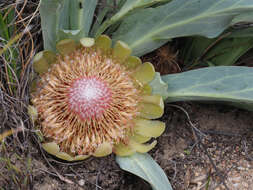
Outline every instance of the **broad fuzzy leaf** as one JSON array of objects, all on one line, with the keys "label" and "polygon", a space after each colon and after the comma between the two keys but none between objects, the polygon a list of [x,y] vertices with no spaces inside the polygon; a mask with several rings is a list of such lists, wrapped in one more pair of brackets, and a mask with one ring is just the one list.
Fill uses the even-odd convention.
[{"label": "broad fuzzy leaf", "polygon": [[167,2],[171,0],[126,0],[126,1],[119,11],[109,19],[105,21],[97,31],[95,36],[99,36],[100,35],[110,26],[114,24],[123,18],[127,15],[134,12],[139,9],[151,6],[158,3]]},{"label": "broad fuzzy leaf", "polygon": [[253,110],[253,68],[248,67],[230,66],[221,66],[217,67],[212,67],[199,69],[181,73],[177,74],[171,74],[162,76],[162,80],[168,84],[168,92],[166,102],[186,101],[215,101],[222,102],[226,104],[233,105],[250,110]]},{"label": "broad fuzzy leaf", "polygon": [[92,30],[90,32],[90,36],[93,37],[94,37],[100,26],[103,22],[103,20],[106,20],[106,18],[110,13],[111,15],[113,11],[115,11],[114,5],[115,1],[113,0],[107,0],[106,2],[106,6],[101,5],[101,6],[97,8],[96,15],[95,20],[94,18],[94,23],[92,27]]},{"label": "broad fuzzy leaf", "polygon": [[205,66],[209,64],[217,66],[225,66],[232,65],[245,53],[251,48],[253,47],[253,38],[246,37],[244,38],[226,38],[220,39],[214,38],[216,39],[210,39],[202,37],[195,37],[184,41],[187,43],[183,48],[182,58],[186,64],[188,66],[192,68],[194,66],[201,66],[205,65]]},{"label": "broad fuzzy leaf", "polygon": [[166,99],[168,87],[168,85],[162,80],[159,72],[156,72],[155,75],[154,79],[148,84],[152,87],[152,94],[160,95],[164,98],[162,99]]},{"label": "broad fuzzy leaf", "polygon": [[241,22],[252,22],[253,20],[253,12],[247,12],[243,14],[238,15],[240,16],[235,17],[235,19],[233,19],[232,24],[235,24]]},{"label": "broad fuzzy leaf", "polygon": [[241,28],[230,30],[231,33],[232,31],[232,34],[228,37],[242,38],[249,37],[253,37],[253,27],[251,26],[252,27]]},{"label": "broad fuzzy leaf", "polygon": [[117,31],[113,35],[114,41],[121,40],[127,43],[132,48],[135,55],[143,55],[159,47],[165,43],[171,38],[194,35],[199,35],[212,38],[217,36],[229,26],[231,25],[232,21],[242,14],[244,15],[253,11],[253,0],[175,0],[173,1],[162,6],[141,10],[127,17],[122,23]]},{"label": "broad fuzzy leaf", "polygon": [[97,4],[97,0],[69,0],[69,7],[70,25],[69,30],[79,30],[83,32],[82,37],[87,37],[92,23],[95,9]]},{"label": "broad fuzzy leaf", "polygon": [[77,1],[79,0],[41,0],[40,12],[42,29],[44,46],[44,49],[55,51],[55,46],[57,41],[61,40],[63,36],[67,36],[73,39],[81,38],[88,36],[88,35],[93,18],[95,9],[97,4],[97,0],[87,1],[83,0]]},{"label": "broad fuzzy leaf", "polygon": [[55,50],[56,43],[55,43],[57,38],[57,34],[59,30],[59,23],[60,11],[62,10],[63,2],[64,1],[58,0],[41,0],[40,10],[41,22],[41,23],[43,38],[44,49],[51,50]]},{"label": "broad fuzzy leaf", "polygon": [[[118,20],[124,16],[130,13],[131,12],[141,8],[149,7],[150,6],[160,2],[165,2],[166,0],[127,0],[123,6],[122,7],[120,11],[111,18],[113,20]],[[168,1],[170,0],[167,0]]]},{"label": "broad fuzzy leaf", "polygon": [[152,158],[149,154],[145,153],[146,154],[135,153],[134,155],[126,157],[123,157],[117,156],[116,159],[117,162],[122,169],[127,171],[138,176],[142,178],[151,184],[153,190],[172,190],[172,188],[165,173],[164,172],[160,167]]}]

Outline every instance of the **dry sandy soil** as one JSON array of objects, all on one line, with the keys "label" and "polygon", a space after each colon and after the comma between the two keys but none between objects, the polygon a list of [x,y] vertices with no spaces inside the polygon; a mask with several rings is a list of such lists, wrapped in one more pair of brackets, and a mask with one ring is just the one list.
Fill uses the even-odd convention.
[{"label": "dry sandy soil", "polygon": [[[166,109],[162,120],[166,122],[166,130],[162,136],[158,138],[158,144],[150,153],[166,173],[172,185],[175,190],[253,190],[253,113],[235,108],[221,105],[211,105],[195,103],[178,103],[171,105],[166,105]],[[65,163],[52,157],[41,150],[34,129],[30,124],[25,108],[29,103],[29,91],[28,84],[31,67],[32,52],[38,52],[42,46],[40,22],[37,12],[38,0],[24,1],[24,8],[20,18],[20,24],[31,24],[32,28],[29,35],[25,35],[22,41],[24,62],[28,64],[23,70],[25,75],[20,79],[17,94],[12,97],[9,93],[0,94],[0,134],[9,129],[21,129],[18,133],[6,138],[4,143],[0,144],[0,190],[15,190],[19,189],[42,190],[136,190],[152,190],[148,183],[137,177],[120,169],[116,162],[114,155],[103,158],[90,158],[84,161],[75,163]],[[164,54],[164,48],[154,54],[149,55],[142,59],[156,64],[156,69],[160,71],[169,71],[169,73],[180,72],[181,65],[175,60],[176,54]],[[0,81],[5,77],[2,63],[0,61]],[[169,59],[172,60],[170,67],[159,64]],[[18,9],[22,9],[23,3]],[[5,5],[1,1],[0,5]]]},{"label": "dry sandy soil", "polygon": [[[150,152],[152,156],[160,165],[166,173],[175,190],[181,190],[185,189],[192,190],[217,190],[221,189],[238,190],[253,190],[253,127],[252,113],[234,108],[218,105],[210,105],[193,103],[181,104],[167,105],[165,114],[162,119],[166,122],[167,126],[165,133],[158,140],[158,144],[156,148]],[[18,172],[11,175],[19,177],[20,188],[25,187],[36,190],[86,189],[85,190],[95,189],[120,190],[151,190],[150,186],[146,182],[139,178],[120,169],[116,163],[113,155],[105,158],[91,158],[79,163],[63,163],[47,155],[47,159],[43,158],[42,152],[38,150],[36,143],[30,142],[31,143],[28,157],[32,158],[30,165],[30,170],[27,169],[27,164],[24,164],[26,158],[19,158],[15,152],[18,149],[10,147],[8,154],[11,159],[11,163],[19,170],[25,172]],[[2,177],[0,175],[0,186],[3,189],[16,189],[17,185],[13,180],[10,180],[10,172],[4,166],[4,162],[0,162]],[[26,179],[30,185],[26,186],[20,179]],[[190,121],[186,115],[189,114]],[[2,153],[5,152],[2,147]]]}]

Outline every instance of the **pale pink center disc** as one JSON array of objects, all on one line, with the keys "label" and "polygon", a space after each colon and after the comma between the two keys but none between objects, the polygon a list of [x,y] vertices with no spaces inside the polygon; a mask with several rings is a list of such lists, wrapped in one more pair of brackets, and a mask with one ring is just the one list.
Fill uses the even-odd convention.
[{"label": "pale pink center disc", "polygon": [[101,116],[103,114],[104,110],[108,108],[111,100],[111,91],[106,83],[100,80],[95,77],[85,77],[78,79],[74,82],[72,84],[70,88],[69,89],[69,98],[68,105],[70,109],[71,110],[80,116],[80,118],[84,120],[93,118],[97,118]]}]

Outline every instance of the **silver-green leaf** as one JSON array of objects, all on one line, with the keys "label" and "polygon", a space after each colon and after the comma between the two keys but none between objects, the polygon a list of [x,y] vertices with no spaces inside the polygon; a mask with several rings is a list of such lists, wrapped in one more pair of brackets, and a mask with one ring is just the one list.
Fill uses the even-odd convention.
[{"label": "silver-green leaf", "polygon": [[233,19],[232,24],[234,24],[242,22],[248,22],[252,23],[253,19],[253,12],[246,12],[245,14],[241,14]]},{"label": "silver-green leaf", "polygon": [[[199,35],[212,38],[217,36],[235,21],[236,18],[243,14],[247,14],[253,11],[253,0],[173,0],[173,1],[161,6],[140,10],[124,19],[117,31],[113,35],[113,40],[116,41],[120,39],[128,44],[133,49],[133,53],[138,56],[143,55],[159,47],[165,43],[171,38],[194,35]],[[239,20],[242,21],[241,17]]]},{"label": "silver-green leaf", "polygon": [[194,70],[176,74],[171,74],[162,76],[162,80],[168,84],[167,102],[186,101],[210,101],[221,102],[226,104],[233,105],[249,110],[253,110],[253,68],[248,67],[230,66],[219,66],[217,67],[211,67]]},{"label": "silver-green leaf", "polygon": [[166,175],[159,165],[154,161],[150,155],[146,153],[146,154],[135,153],[134,155],[126,157],[123,157],[117,156],[116,159],[117,162],[122,169],[127,171],[140,177],[147,181],[152,186],[153,190],[173,190],[168,179]]},{"label": "silver-green leaf", "polygon": [[65,30],[61,29],[58,31],[57,40],[58,41],[66,39],[73,39],[77,41],[79,41],[83,36],[84,31],[82,30]]},{"label": "silver-green leaf", "polygon": [[97,0],[41,0],[40,11],[42,30],[44,46],[44,49],[55,51],[56,42],[60,40],[65,36],[67,36],[72,39],[79,39],[83,37],[87,37],[92,23],[95,9],[97,4]]},{"label": "silver-green leaf", "polygon": [[78,30],[83,31],[82,37],[87,37],[89,33],[92,22],[93,21],[94,13],[97,4],[97,0],[69,0],[69,14],[68,12],[70,19],[70,25],[68,29],[71,30]]},{"label": "silver-green leaf", "polygon": [[42,29],[43,41],[44,49],[50,50],[54,51],[55,49],[57,36],[59,29],[59,23],[61,12],[63,8],[63,1],[61,0],[41,0],[40,8],[41,24]]},{"label": "silver-green leaf", "polygon": [[152,94],[155,94],[160,95],[164,98],[162,99],[166,99],[168,90],[168,85],[162,80],[159,72],[156,72],[154,79],[148,84],[152,87]]},{"label": "silver-green leaf", "polygon": [[100,35],[110,26],[114,24],[123,18],[127,15],[134,12],[139,9],[151,6],[158,3],[170,1],[171,0],[126,0],[126,1],[119,11],[109,19],[104,22],[97,31],[95,36],[99,36]]},{"label": "silver-green leaf", "polygon": [[184,60],[184,64],[192,68],[195,66],[210,65],[210,64],[217,66],[227,66],[235,64],[236,61],[250,49],[253,47],[253,37],[241,37],[246,34],[246,30],[244,33],[242,29],[242,32],[237,32],[238,34],[242,34],[242,36],[237,38],[231,38],[228,32],[223,36],[227,35],[226,38],[220,36],[219,40],[216,38],[211,39],[203,37],[196,37],[185,39],[185,43],[181,50],[181,59]]}]

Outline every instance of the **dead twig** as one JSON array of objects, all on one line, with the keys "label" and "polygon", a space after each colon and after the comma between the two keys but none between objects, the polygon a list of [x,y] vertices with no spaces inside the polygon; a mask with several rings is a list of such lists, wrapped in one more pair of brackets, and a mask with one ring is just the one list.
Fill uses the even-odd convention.
[{"label": "dead twig", "polygon": [[168,104],[170,105],[168,106],[174,107],[181,110],[186,115],[187,119],[188,122],[191,127],[196,143],[195,144],[197,143],[199,146],[204,152],[207,157],[208,157],[209,161],[214,169],[215,169],[216,174],[222,179],[222,183],[226,189],[226,190],[230,190],[229,189],[225,181],[226,179],[226,175],[225,177],[217,167],[212,158],[207,150],[207,148],[202,142],[203,138],[206,137],[206,134],[205,134],[197,128],[196,127],[192,122],[189,115],[185,109],[179,106],[175,105]]}]

